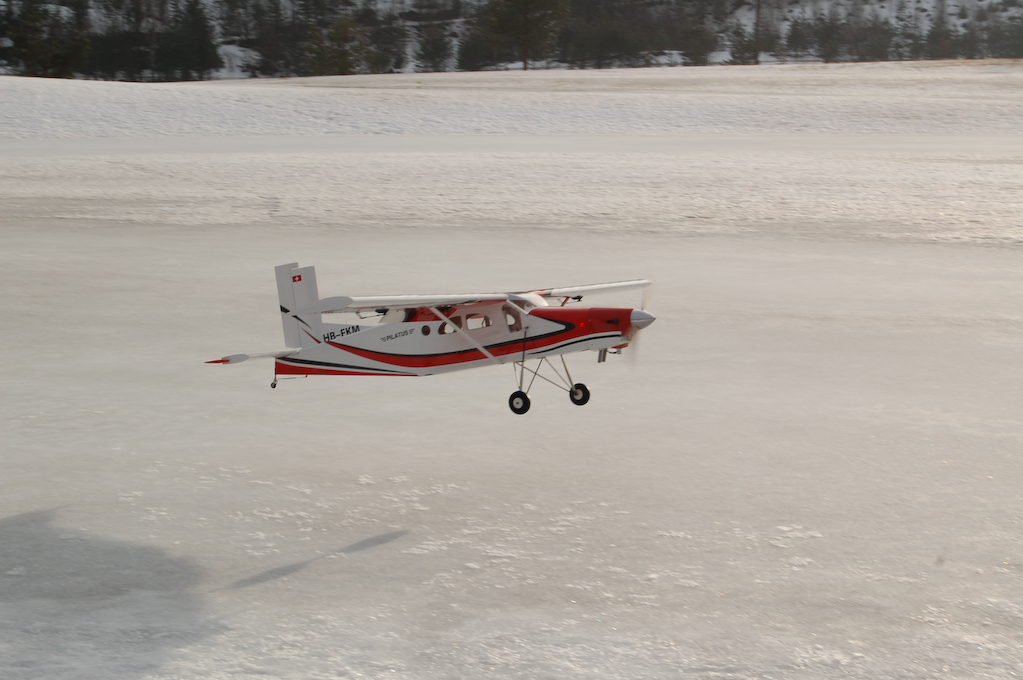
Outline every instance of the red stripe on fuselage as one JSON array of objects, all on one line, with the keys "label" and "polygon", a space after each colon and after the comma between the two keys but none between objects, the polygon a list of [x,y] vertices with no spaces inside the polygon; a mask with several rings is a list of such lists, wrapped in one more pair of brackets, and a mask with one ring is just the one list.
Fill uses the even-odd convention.
[{"label": "red stripe on fuselage", "polygon": [[[430,355],[405,355],[382,353],[327,341],[329,345],[367,359],[390,365],[408,368],[426,368],[472,362],[487,359],[486,355],[474,348],[449,353]],[[573,328],[557,331],[540,338],[529,339],[524,343],[527,352],[589,335],[584,322]],[[498,345],[484,346],[495,356],[503,356],[522,353],[523,343],[515,340]]]},{"label": "red stripe on fuselage", "polygon": [[276,361],[275,370],[276,375],[324,375],[357,376],[365,375],[372,376],[413,376],[414,374],[391,373],[373,372],[371,368],[364,372],[314,367],[295,366]]}]

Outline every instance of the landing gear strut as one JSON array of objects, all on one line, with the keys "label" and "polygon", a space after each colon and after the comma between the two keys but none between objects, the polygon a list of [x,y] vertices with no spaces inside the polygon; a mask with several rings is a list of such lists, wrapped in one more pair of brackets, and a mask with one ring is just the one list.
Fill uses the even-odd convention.
[{"label": "landing gear strut", "polygon": [[[513,367],[516,373],[519,389],[512,394],[509,399],[509,407],[515,413],[520,415],[526,413],[530,407],[529,391],[536,378],[544,380],[567,392],[573,404],[581,406],[587,404],[590,398],[590,392],[586,385],[579,383],[573,383],[565,361],[562,355],[562,363],[564,370],[564,375],[545,357],[541,358],[536,370],[526,367],[524,360],[514,362]],[[540,370],[545,363],[556,375],[560,383],[540,374]],[[532,375],[527,385],[524,379],[526,371]]]}]

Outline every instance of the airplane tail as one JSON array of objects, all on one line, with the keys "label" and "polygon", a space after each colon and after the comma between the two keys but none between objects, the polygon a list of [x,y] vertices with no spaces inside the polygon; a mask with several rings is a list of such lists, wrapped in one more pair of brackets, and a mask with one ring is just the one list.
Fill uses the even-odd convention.
[{"label": "airplane tail", "polygon": [[320,314],[310,314],[296,315],[297,310],[306,307],[319,300],[314,266],[300,268],[296,262],[275,267],[275,273],[279,297],[280,310],[286,346],[306,348],[319,344],[322,336]]}]

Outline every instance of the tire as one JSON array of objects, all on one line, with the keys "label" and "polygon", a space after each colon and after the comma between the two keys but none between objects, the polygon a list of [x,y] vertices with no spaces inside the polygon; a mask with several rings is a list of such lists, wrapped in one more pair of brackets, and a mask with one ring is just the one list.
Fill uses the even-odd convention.
[{"label": "tire", "polygon": [[573,404],[580,406],[584,405],[590,400],[590,393],[587,387],[581,383],[576,383],[568,393]]},{"label": "tire", "polygon": [[530,407],[530,401],[528,396],[522,391],[516,391],[509,397],[509,408],[515,413],[520,415],[526,413]]}]

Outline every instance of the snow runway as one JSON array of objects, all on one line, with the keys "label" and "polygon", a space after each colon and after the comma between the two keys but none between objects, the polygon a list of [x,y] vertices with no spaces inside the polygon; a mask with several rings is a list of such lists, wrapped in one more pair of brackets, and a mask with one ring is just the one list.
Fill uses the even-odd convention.
[{"label": "snow runway", "polygon": [[[908,135],[719,133],[716,129],[651,137],[601,128],[518,136],[445,135],[148,138],[129,134],[103,139],[39,123],[34,133],[0,141],[0,183],[5,374],[0,529],[0,668],[10,678],[403,677],[917,677],[1010,677],[1023,672],[1020,516],[1023,255],[1019,249],[1019,143],[998,124],[943,135],[922,122]],[[201,362],[227,353],[277,349],[281,341],[271,267],[294,259],[317,266],[322,295],[558,285],[639,276],[655,278],[654,314],[637,367],[580,354],[570,365],[595,395],[584,409],[540,386],[529,415],[516,418],[505,405],[513,384],[507,367],[414,380],[297,380],[269,390],[270,365],[206,366]],[[790,86],[828,108],[827,88],[796,74]],[[493,102],[482,88],[444,100],[484,108]],[[420,90],[391,85],[390,96],[417,103]],[[761,100],[754,82],[739,103],[754,112]],[[998,120],[979,96],[973,120]],[[614,72],[640,90],[647,72]],[[716,69],[663,71],[701,80]],[[575,106],[556,91],[542,94],[559,106]],[[959,79],[928,86],[962,92]]]}]

